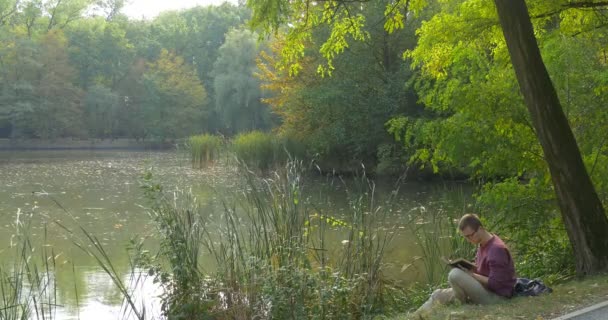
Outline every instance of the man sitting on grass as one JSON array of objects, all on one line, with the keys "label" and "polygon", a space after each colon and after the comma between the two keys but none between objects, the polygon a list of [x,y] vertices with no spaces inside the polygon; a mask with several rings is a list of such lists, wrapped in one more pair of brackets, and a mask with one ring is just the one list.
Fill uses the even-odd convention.
[{"label": "man sitting on grass", "polygon": [[452,288],[435,290],[430,297],[415,313],[419,314],[429,312],[435,303],[446,304],[457,300],[462,303],[491,304],[512,296],[516,281],[514,263],[508,248],[499,237],[485,230],[476,214],[466,214],[460,219],[459,226],[460,233],[471,243],[478,246],[475,262],[477,270],[469,270],[453,268],[448,275],[448,282]]}]

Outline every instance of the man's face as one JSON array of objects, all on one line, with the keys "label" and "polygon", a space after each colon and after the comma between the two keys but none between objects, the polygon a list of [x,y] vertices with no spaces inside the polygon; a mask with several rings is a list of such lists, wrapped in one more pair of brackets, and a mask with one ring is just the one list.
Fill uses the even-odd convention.
[{"label": "man's face", "polygon": [[479,244],[481,240],[479,232],[480,228],[478,230],[474,230],[474,229],[468,226],[467,226],[462,230],[460,231],[463,237],[469,242],[473,244]]}]

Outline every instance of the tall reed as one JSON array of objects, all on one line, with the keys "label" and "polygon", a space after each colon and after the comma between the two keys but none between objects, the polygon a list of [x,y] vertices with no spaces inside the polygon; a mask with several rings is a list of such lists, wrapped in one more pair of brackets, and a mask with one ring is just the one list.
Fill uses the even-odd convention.
[{"label": "tall reed", "polygon": [[[42,245],[39,251],[40,256],[35,255],[36,251],[27,235],[28,227],[21,222],[19,211],[15,229],[16,233],[13,237],[11,242],[15,254],[12,266],[0,266],[0,319],[14,320],[19,319],[52,319],[56,318],[57,300],[56,282],[54,275],[56,265],[54,250]],[[47,234],[45,229],[45,240]]]},{"label": "tall reed", "polygon": [[457,224],[455,219],[442,210],[428,210],[423,207],[418,207],[410,210],[410,222],[408,225],[411,231],[416,237],[417,243],[422,252],[422,258],[421,260],[426,278],[426,286],[435,287],[446,282],[448,272],[447,267],[441,258],[462,258],[471,259],[474,251],[472,246],[467,243],[463,237],[459,235]]},{"label": "tall reed", "polygon": [[[346,317],[358,319],[400,308],[390,302],[404,300],[392,298],[402,293],[383,277],[383,253],[392,236],[385,223],[386,211],[375,203],[373,184],[369,183],[367,193],[351,195],[353,212],[345,217],[335,217],[319,210],[308,200],[301,175],[301,163],[291,162],[264,180],[243,167],[241,172],[244,178],[243,195],[224,203],[224,209],[218,220],[211,221],[209,213],[202,212],[189,192],[165,192],[158,186],[152,187],[154,204],[153,216],[159,227],[165,248],[159,253],[169,260],[172,270],[167,274],[172,290],[165,298],[167,315],[181,315],[189,319],[202,319],[206,317],[241,319],[261,318],[294,319],[308,318],[339,319]],[[196,258],[202,249],[214,256],[217,266],[216,270],[204,274],[196,262]],[[346,234],[349,244],[329,246],[324,235],[331,228],[337,228]],[[164,274],[160,265],[157,274]]]},{"label": "tall reed", "polygon": [[[119,291],[123,299],[122,310],[122,319],[131,319],[134,317],[139,320],[144,320],[148,318],[144,301],[137,303],[135,296],[138,285],[145,281],[146,275],[138,271],[136,261],[131,261],[131,272],[128,284],[123,278],[124,274],[118,270],[99,239],[92,233],[82,226],[78,225],[81,234],[75,232],[57,220],[53,222],[65,231],[71,238],[73,244],[95,260],[100,268],[109,276],[112,282]],[[73,218],[73,215],[55,199],[51,197],[50,199],[69,216]],[[76,295],[77,291],[75,286]]]},{"label": "tall reed", "polygon": [[[169,192],[165,192],[160,185],[153,183],[149,174],[144,180],[143,187],[147,197],[154,201],[149,211],[150,216],[155,222],[161,237],[161,246],[158,255],[154,256],[139,255],[139,262],[149,269],[163,289],[163,301],[162,310],[164,314],[173,318],[196,319],[197,315],[206,313],[208,296],[205,292],[204,285],[205,280],[199,266],[199,259],[203,245],[203,241],[208,232],[206,218],[207,214],[203,212],[191,192],[176,190]],[[170,270],[164,270],[161,259],[168,263]]]},{"label": "tall reed", "polygon": [[218,158],[219,151],[221,144],[221,138],[217,136],[206,134],[201,135],[191,136],[188,141],[188,145],[191,153],[191,160],[193,168],[202,168],[210,164]]},{"label": "tall reed", "polygon": [[251,131],[253,132],[239,134],[232,140],[232,148],[239,160],[247,164],[252,169],[266,170],[272,167],[275,163],[276,155],[275,140],[273,134],[257,131]]}]

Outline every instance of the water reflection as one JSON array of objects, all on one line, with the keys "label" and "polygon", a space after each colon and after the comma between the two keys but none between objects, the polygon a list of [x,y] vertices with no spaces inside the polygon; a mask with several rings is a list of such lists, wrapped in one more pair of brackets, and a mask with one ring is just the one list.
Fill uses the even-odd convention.
[{"label": "water reflection", "polygon": [[[25,152],[0,152],[0,248],[2,264],[10,264],[13,254],[10,245],[14,237],[18,211],[20,221],[28,221],[29,236],[34,244],[44,245],[56,255],[57,303],[63,306],[57,310],[57,319],[111,319],[124,318],[124,308],[121,294],[108,276],[100,269],[92,258],[74,245],[74,240],[63,228],[75,230],[80,225],[98,237],[118,271],[129,284],[132,273],[126,248],[131,239],[145,237],[149,249],[158,247],[155,227],[145,210],[147,201],[139,187],[138,179],[149,170],[165,188],[191,188],[212,219],[224,209],[220,201],[231,201],[227,197],[241,189],[240,178],[235,169],[219,165],[202,170],[191,170],[188,156],[183,154],[163,152],[59,151],[30,151]],[[397,231],[392,243],[386,250],[386,261],[391,267],[385,271],[389,277],[408,283],[423,277],[421,268],[409,268],[402,273],[402,266],[409,264],[420,253],[413,236],[405,225],[408,220],[408,212],[414,208],[424,207],[428,210],[443,210],[458,215],[468,200],[470,192],[467,186],[457,187],[438,184],[408,183],[401,186],[386,228]],[[346,189],[356,189],[356,184],[351,180],[344,181],[328,178],[308,179],[304,187],[306,195],[322,214],[344,219],[350,210]],[[148,277],[135,290],[138,304],[144,303],[147,315],[159,315],[158,290]],[[332,257],[344,243],[346,231],[335,228],[325,234],[326,241],[331,244],[328,255]],[[378,203],[382,203],[394,189],[390,183],[379,183],[376,190]],[[205,270],[213,270],[214,260],[207,255],[201,261]]]},{"label": "water reflection", "polygon": [[[72,293],[79,293],[70,297],[62,296],[58,297],[58,303],[61,307],[57,308],[56,319],[88,319],[95,320],[118,319],[138,319],[130,306],[123,300],[122,295],[109,277],[98,269],[91,269],[82,271],[85,287],[76,286],[78,290],[72,290]],[[137,311],[141,313],[145,312],[147,319],[159,319],[161,314],[159,297],[161,293],[160,289],[147,274],[145,270],[135,269],[132,274],[128,274],[122,279],[132,291]]]}]

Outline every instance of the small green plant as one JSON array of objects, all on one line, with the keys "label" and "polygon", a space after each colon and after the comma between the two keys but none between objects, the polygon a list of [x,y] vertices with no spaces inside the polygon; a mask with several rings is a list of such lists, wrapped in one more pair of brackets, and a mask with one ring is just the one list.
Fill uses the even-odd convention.
[{"label": "small green plant", "polygon": [[217,136],[206,134],[201,135],[191,136],[188,140],[188,144],[191,154],[191,160],[193,168],[202,168],[208,165],[214,161],[218,158],[219,151],[221,144],[221,138]]}]

